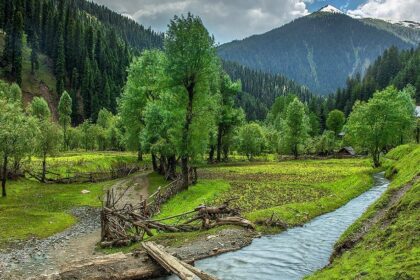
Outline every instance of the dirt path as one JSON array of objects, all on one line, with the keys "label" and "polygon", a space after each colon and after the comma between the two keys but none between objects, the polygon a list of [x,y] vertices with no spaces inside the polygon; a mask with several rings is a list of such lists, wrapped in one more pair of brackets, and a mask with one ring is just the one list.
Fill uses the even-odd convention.
[{"label": "dirt path", "polygon": [[[77,223],[68,229],[45,239],[32,239],[18,244],[12,249],[0,253],[0,280],[11,280],[26,279],[34,275],[47,274],[57,271],[63,266],[71,262],[82,260],[98,254],[95,250],[96,245],[100,238],[100,213],[98,208],[80,207],[72,210],[71,213],[78,219]],[[127,190],[124,197],[119,203],[123,204],[128,203],[134,204],[139,202],[142,197],[147,197],[149,184],[147,177],[148,173],[139,173],[120,180],[111,188],[118,194],[125,192],[128,186],[134,186]]]},{"label": "dirt path", "polygon": [[399,189],[392,193],[390,198],[386,206],[380,209],[371,217],[362,222],[362,224],[357,231],[351,234],[343,243],[336,247],[333,254],[330,259],[330,262],[341,255],[346,251],[352,248],[369,232],[372,227],[382,221],[382,227],[384,227],[390,222],[385,219],[387,214],[391,208],[397,205],[400,200],[412,187],[419,179],[420,181],[420,176],[416,176],[412,181]]}]

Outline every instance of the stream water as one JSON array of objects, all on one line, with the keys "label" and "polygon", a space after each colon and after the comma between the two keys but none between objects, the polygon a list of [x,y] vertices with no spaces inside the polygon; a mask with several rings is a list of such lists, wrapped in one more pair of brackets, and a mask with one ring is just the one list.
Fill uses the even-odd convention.
[{"label": "stream water", "polygon": [[320,216],[301,227],[292,228],[277,235],[265,236],[252,242],[249,246],[237,251],[224,254],[196,262],[197,267],[224,280],[233,279],[267,279],[286,280],[300,279],[327,265],[335,243],[348,227],[356,221],[371,204],[375,202],[387,188],[389,183],[385,178],[383,173],[374,174],[375,184],[371,189],[350,201],[345,205],[334,211]]}]

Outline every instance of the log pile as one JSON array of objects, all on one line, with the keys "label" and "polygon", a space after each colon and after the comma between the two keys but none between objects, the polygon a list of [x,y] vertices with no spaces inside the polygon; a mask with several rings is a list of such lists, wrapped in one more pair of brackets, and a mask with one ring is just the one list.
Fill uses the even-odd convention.
[{"label": "log pile", "polygon": [[106,200],[102,207],[101,216],[101,223],[102,227],[100,247],[113,247],[126,246],[133,242],[143,241],[146,236],[152,237],[155,231],[160,232],[186,232],[212,228],[224,225],[236,225],[255,230],[255,226],[249,221],[241,217],[238,209],[234,209],[230,208],[227,202],[218,207],[213,207],[202,205],[190,211],[183,213],[160,219],[153,219],[153,216],[158,213],[161,205],[180,190],[180,181],[175,181],[164,188],[159,188],[157,192],[153,194],[148,198],[140,201],[138,205],[124,204],[119,203],[126,192],[124,192],[117,197],[112,190],[107,192]]}]

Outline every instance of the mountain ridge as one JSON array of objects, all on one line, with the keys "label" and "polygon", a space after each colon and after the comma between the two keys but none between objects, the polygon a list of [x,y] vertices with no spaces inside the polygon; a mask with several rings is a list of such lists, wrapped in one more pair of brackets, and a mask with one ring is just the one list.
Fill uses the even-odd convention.
[{"label": "mountain ridge", "polygon": [[234,41],[219,46],[218,52],[222,59],[239,63],[256,70],[259,70],[273,74],[280,74],[301,84],[307,86],[315,93],[326,94],[334,91],[338,88],[344,86],[348,77],[359,73],[363,74],[370,64],[389,47],[395,46],[401,49],[408,49],[416,46],[417,41],[420,42],[420,36],[408,34],[412,29],[404,27],[380,27],[378,23],[368,23],[363,20],[353,18],[345,14],[334,12],[325,12],[321,10],[300,18],[296,19],[289,23],[262,34],[254,35],[239,41]]}]

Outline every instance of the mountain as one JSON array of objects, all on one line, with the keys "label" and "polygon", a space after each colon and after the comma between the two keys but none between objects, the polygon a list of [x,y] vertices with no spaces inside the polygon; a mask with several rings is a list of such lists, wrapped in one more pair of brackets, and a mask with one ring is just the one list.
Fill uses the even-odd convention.
[{"label": "mountain", "polygon": [[233,61],[254,69],[276,74],[281,74],[301,84],[308,86],[311,91],[322,94],[326,94],[334,91],[338,88],[344,86],[348,77],[359,73],[363,74],[370,64],[389,47],[395,46],[402,50],[414,47],[417,41],[417,35],[404,35],[404,31],[411,34],[411,29],[403,26],[393,27],[379,27],[377,23],[368,22],[347,16],[337,9],[331,6],[326,6],[319,11],[297,19],[281,27],[260,35],[255,35],[245,39],[221,45],[218,49],[218,53],[224,60]]},{"label": "mountain", "polygon": [[[57,104],[63,90],[67,90],[73,98],[73,122],[76,124],[88,118],[95,120],[98,112],[102,107],[114,112],[117,108],[117,99],[126,80],[126,70],[133,57],[145,49],[154,48],[161,48],[163,44],[163,35],[146,28],[132,20],[116,13],[102,6],[83,0],[0,0],[0,78],[11,82],[15,81],[19,83],[23,91],[25,102],[29,102],[34,96],[42,96],[49,102],[52,112],[56,112]],[[13,63],[20,60],[21,69],[17,72]],[[24,34],[23,40],[17,40],[23,36],[15,34]],[[15,24],[22,21],[22,24]]]}]

